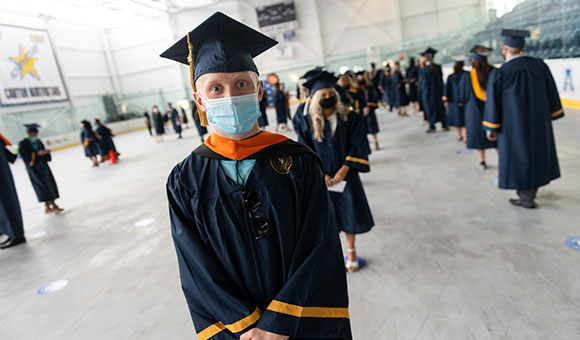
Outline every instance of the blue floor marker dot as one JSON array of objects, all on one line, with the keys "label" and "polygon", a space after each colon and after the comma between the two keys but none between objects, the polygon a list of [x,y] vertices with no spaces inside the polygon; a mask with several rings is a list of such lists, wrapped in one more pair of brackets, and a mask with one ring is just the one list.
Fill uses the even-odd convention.
[{"label": "blue floor marker dot", "polygon": [[578,237],[573,237],[566,240],[566,245],[571,248],[575,250],[579,250],[580,252],[580,236],[576,236]]},{"label": "blue floor marker dot", "polygon": [[38,295],[47,295],[62,289],[69,284],[67,280],[58,280],[53,282],[49,284],[38,289],[37,292]]},{"label": "blue floor marker dot", "polygon": [[470,149],[463,149],[461,150],[456,151],[456,154],[461,155],[471,154],[474,151]]},{"label": "blue floor marker dot", "polygon": [[499,185],[499,181],[498,178],[496,178],[490,182],[494,185],[498,186]]}]

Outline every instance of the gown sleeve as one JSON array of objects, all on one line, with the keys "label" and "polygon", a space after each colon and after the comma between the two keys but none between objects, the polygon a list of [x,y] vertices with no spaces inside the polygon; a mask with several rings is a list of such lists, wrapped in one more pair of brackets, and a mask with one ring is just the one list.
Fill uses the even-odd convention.
[{"label": "gown sleeve", "polygon": [[287,280],[260,318],[257,328],[273,333],[286,335],[293,339],[352,339],[349,319],[347,286],[338,229],[333,208],[323,177],[323,173],[313,157],[308,156],[305,160],[305,176],[296,184],[299,195],[301,216],[296,220],[300,222],[295,250],[290,262]]},{"label": "gown sleeve", "polygon": [[293,119],[293,123],[299,142],[308,146],[311,148],[314,148],[314,144],[312,138],[313,137],[310,131],[308,117],[304,115],[304,111],[309,103],[310,102],[306,102],[298,107]]},{"label": "gown sleeve", "polygon": [[231,281],[224,276],[221,267],[218,256],[212,252],[210,248],[206,246],[196,226],[197,222],[190,208],[193,196],[191,192],[181,185],[181,174],[177,166],[169,177],[166,188],[169,204],[169,210],[173,240],[176,249],[182,287],[199,340],[209,339],[214,340],[237,339],[259,320],[261,311],[255,306],[237,295]]},{"label": "gown sleeve", "polygon": [[545,63],[544,65],[547,75],[546,80],[548,104],[549,105],[551,118],[553,120],[558,119],[564,117],[564,112],[560,98],[558,92],[556,84],[550,71],[547,65]]},{"label": "gown sleeve", "polygon": [[502,100],[501,85],[501,72],[498,70],[493,70],[490,74],[486,90],[487,94],[487,98],[484,110],[484,114],[482,124],[487,131],[491,131],[498,132],[501,128],[502,117],[501,106]]},{"label": "gown sleeve", "polygon": [[349,113],[348,120],[349,130],[350,135],[347,155],[343,164],[349,166],[350,168],[364,173],[370,171],[370,163],[368,159],[368,150],[364,147],[368,142],[366,135],[361,117],[353,113]]},{"label": "gown sleeve", "polygon": [[19,153],[21,156],[24,162],[28,164],[32,168],[36,163],[39,157],[37,153],[31,145],[31,144],[26,142],[26,140],[24,140],[19,143]]}]

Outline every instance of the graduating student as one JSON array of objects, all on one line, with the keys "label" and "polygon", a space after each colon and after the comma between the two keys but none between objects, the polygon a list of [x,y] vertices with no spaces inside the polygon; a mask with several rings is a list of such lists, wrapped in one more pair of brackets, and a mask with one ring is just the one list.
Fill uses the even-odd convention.
[{"label": "graduating student", "polygon": [[274,101],[274,105],[276,112],[277,121],[277,125],[275,131],[277,132],[281,126],[283,130],[289,130],[287,123],[288,115],[286,95],[280,83],[276,83],[275,86]]},{"label": "graduating student", "polygon": [[163,142],[163,137],[162,137],[165,132],[165,121],[164,116],[159,110],[157,105],[152,106],[152,117],[153,125],[155,130],[155,134],[157,143],[159,143]]},{"label": "graduating student", "polygon": [[192,112],[192,116],[194,120],[196,127],[202,143],[204,142],[204,137],[208,132],[206,127],[201,124],[200,118],[197,106],[195,102],[196,101],[191,101]]},{"label": "graduating student", "polygon": [[182,122],[186,129],[189,127],[188,124],[188,119],[187,114],[185,108],[184,108],[180,105],[179,104],[180,114],[181,112],[180,117]]},{"label": "graduating student", "polygon": [[366,128],[366,133],[372,136],[376,150],[379,150],[378,136],[379,128],[376,114],[376,110],[378,107],[378,100],[375,96],[375,92],[370,84],[367,76],[369,76],[363,71],[357,73],[357,81],[358,81],[360,90],[363,92],[366,104],[366,105],[363,109],[363,114],[365,122]]},{"label": "graduating student", "polygon": [[93,163],[93,167],[98,167],[99,163],[97,159],[97,155],[99,154],[98,140],[96,135],[92,128],[90,122],[83,120],[80,125],[81,129],[80,137],[81,143],[84,149],[85,156],[90,159]]},{"label": "graduating student", "polygon": [[5,235],[9,237],[0,243],[0,249],[4,249],[18,245],[26,242],[24,232],[23,223],[20,206],[11,170],[8,163],[14,163],[17,156],[11,153],[6,147],[12,144],[0,133],[0,223],[0,235]]},{"label": "graduating student", "polygon": [[[354,111],[350,111],[338,100],[339,94],[334,88],[337,79],[330,73],[323,71],[307,81],[304,86],[310,89],[313,94],[304,111],[296,114],[302,116],[296,129],[299,141],[309,146],[319,155],[323,162],[326,182],[329,189],[341,230],[346,233],[348,245],[348,259],[345,265],[348,271],[352,272],[358,270],[360,264],[358,260],[355,245],[355,236],[370,231],[374,223],[361,180],[358,172],[368,172],[370,168],[367,151],[362,145],[367,142],[364,127]],[[343,190],[333,191],[334,186],[344,185],[343,180],[346,185]]]},{"label": "graduating student", "polygon": [[406,70],[405,75],[408,85],[408,99],[412,106],[415,113],[420,111],[418,99],[417,89],[418,81],[418,68],[415,63],[415,60],[412,56],[409,60],[409,65]]},{"label": "graduating student", "polygon": [[171,103],[167,103],[170,111],[170,117],[174,131],[174,132],[178,134],[178,139],[182,139],[182,132],[181,119],[180,119],[178,111],[173,107]]},{"label": "graduating student", "polygon": [[488,140],[484,129],[482,125],[484,108],[487,97],[486,88],[489,77],[495,68],[487,62],[487,57],[493,49],[477,45],[470,51],[472,52],[471,59],[472,69],[468,75],[462,78],[459,85],[458,102],[463,104],[464,108],[467,143],[467,148],[472,149],[476,149],[478,156],[481,170],[486,170],[487,166],[485,158],[485,149],[493,148],[497,149],[497,142]]},{"label": "graduating student", "polygon": [[198,104],[202,124],[212,124],[214,131],[205,142],[175,167],[168,178],[167,187],[172,233],[177,253],[182,285],[199,340],[214,339],[268,340],[303,339],[351,339],[346,282],[337,224],[318,158],[310,149],[281,135],[260,131],[256,121],[260,115],[258,104],[264,93],[253,58],[275,45],[275,41],[247,26],[217,12],[160,55],[189,65],[195,100]]},{"label": "graduating student", "polygon": [[398,116],[402,116],[404,117],[408,116],[406,111],[406,107],[409,103],[406,92],[405,85],[406,81],[401,72],[399,62],[395,62],[393,68],[391,72],[393,91],[393,105],[397,110]]},{"label": "graduating student", "polygon": [[539,187],[546,185],[552,180],[560,177],[560,172],[552,125],[552,121],[563,117],[564,113],[555,82],[548,67],[543,61],[524,54],[525,37],[529,37],[529,30],[502,30],[503,41],[502,54],[506,63],[492,73],[487,85],[487,101],[485,107],[483,126],[488,130],[487,135],[490,140],[497,140],[499,148],[499,187],[503,189],[515,189],[520,199],[510,199],[510,203],[527,208],[536,208],[534,200]]},{"label": "graduating student", "polygon": [[152,135],[153,137],[152,129],[151,118],[148,112],[146,107],[145,106],[143,116],[146,127],[151,137]]},{"label": "graduating student", "polygon": [[45,202],[45,213],[59,213],[63,210],[54,201],[59,198],[58,189],[52,173],[48,164],[52,159],[51,154],[51,150],[47,149],[38,137],[39,124],[25,124],[28,137],[19,142],[19,152],[25,164],[26,169],[39,202]]},{"label": "graduating student", "polygon": [[458,137],[458,141],[465,141],[465,113],[464,102],[459,102],[459,92],[462,80],[468,76],[468,72],[463,70],[464,64],[464,57],[456,57],[455,63],[453,69],[453,73],[448,76],[443,99],[448,112],[448,125],[456,127]]},{"label": "graduating student", "polygon": [[419,70],[419,81],[421,90],[423,109],[429,124],[429,129],[425,132],[430,133],[436,133],[435,125],[437,122],[441,122],[443,131],[448,131],[444,106],[443,103],[443,78],[441,67],[440,65],[434,63],[433,57],[437,51],[430,47],[421,54],[426,58],[425,64],[426,65]]},{"label": "graduating student", "polygon": [[380,79],[378,87],[383,96],[383,98],[388,108],[388,112],[392,111],[393,103],[393,94],[392,90],[393,88],[392,83],[391,68],[389,64],[387,64],[384,70],[380,75]]},{"label": "graduating student", "polygon": [[[365,120],[365,113],[368,113],[370,108],[368,108],[366,94],[361,88],[357,79],[352,71],[348,71],[339,78],[337,83],[339,88],[344,88],[345,90],[344,96],[346,97],[340,100],[347,105],[348,110],[355,112],[357,119],[361,120],[360,124],[364,131],[365,136],[369,133],[367,127]],[[360,147],[366,149],[367,155],[371,155],[371,149],[366,138],[364,140],[360,140],[361,144]]]},{"label": "graduating student", "polygon": [[96,127],[95,132],[97,138],[98,144],[99,152],[101,156],[101,162],[104,162],[110,159],[110,153],[112,152],[117,159],[120,155],[120,154],[117,150],[113,140],[113,132],[96,117],[94,122]]}]

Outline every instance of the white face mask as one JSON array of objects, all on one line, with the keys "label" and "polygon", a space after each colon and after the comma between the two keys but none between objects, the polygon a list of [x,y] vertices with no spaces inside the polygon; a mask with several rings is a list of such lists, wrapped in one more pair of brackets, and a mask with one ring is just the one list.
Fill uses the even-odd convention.
[{"label": "white face mask", "polygon": [[229,97],[213,99],[202,99],[206,106],[208,122],[212,124],[219,130],[225,133],[233,135],[241,135],[250,131],[261,114],[258,103],[257,93],[250,93],[252,94]]}]

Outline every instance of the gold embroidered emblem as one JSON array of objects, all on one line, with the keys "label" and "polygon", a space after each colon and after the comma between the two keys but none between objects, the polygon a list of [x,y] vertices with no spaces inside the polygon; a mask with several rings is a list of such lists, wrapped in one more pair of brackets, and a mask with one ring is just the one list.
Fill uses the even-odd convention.
[{"label": "gold embroidered emblem", "polygon": [[270,158],[270,163],[273,169],[280,174],[281,174],[285,175],[289,173],[291,166],[292,168],[293,161],[291,156],[286,156],[284,157]]}]

